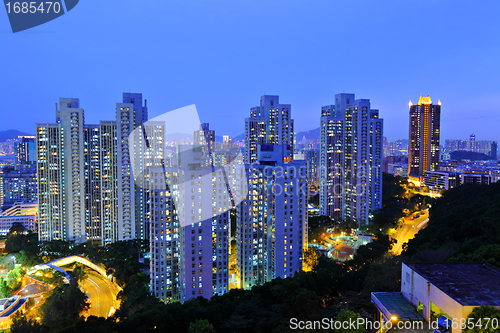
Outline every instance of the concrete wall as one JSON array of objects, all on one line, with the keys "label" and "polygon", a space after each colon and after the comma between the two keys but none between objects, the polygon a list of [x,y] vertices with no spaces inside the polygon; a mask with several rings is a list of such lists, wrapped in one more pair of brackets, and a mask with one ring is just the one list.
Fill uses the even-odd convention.
[{"label": "concrete wall", "polygon": [[[459,322],[462,318],[466,318],[472,311],[476,307],[472,306],[463,306],[452,298],[429,282],[423,277],[411,269],[410,267],[403,263],[402,268],[402,279],[401,290],[404,297],[413,305],[417,308],[418,301],[424,305],[425,309],[424,317],[428,321],[430,321],[430,314],[431,302],[449,316]],[[453,333],[460,333],[462,329],[458,328],[453,330]]]}]

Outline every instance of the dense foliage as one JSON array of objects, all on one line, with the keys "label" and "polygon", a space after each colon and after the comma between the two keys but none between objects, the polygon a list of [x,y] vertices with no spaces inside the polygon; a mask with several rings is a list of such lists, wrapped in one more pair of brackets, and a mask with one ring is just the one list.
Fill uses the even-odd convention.
[{"label": "dense foliage", "polygon": [[[351,310],[350,315],[370,317],[373,310],[365,283],[370,263],[377,263],[377,267],[384,266],[388,259],[385,255],[392,244],[387,236],[379,235],[376,241],[361,248],[353,260],[343,263],[333,261],[325,257],[319,257],[318,263],[311,272],[301,272],[290,278],[274,280],[261,286],[257,286],[249,290],[232,290],[223,296],[215,296],[210,301],[200,297],[183,303],[165,304],[147,300],[148,290],[144,287],[149,277],[139,274],[130,278],[124,290],[128,295],[115,317],[105,320],[91,317],[86,321],[81,320],[63,332],[146,332],[152,330],[178,332],[257,332],[289,332],[290,318],[296,318],[304,320],[319,320],[324,317],[333,317],[341,315],[342,310],[347,309]],[[133,298],[139,298],[138,304],[145,305],[139,309],[126,304]],[[384,287],[385,274],[379,282],[375,277],[368,283]]]},{"label": "dense foliage", "polygon": [[41,306],[40,311],[42,315],[42,324],[50,328],[52,331],[72,325],[80,318],[80,313],[86,308],[87,304],[86,300],[87,296],[79,289],[78,284],[76,280],[71,280],[70,284],[62,284],[54,288],[51,294]]},{"label": "dense foliage", "polygon": [[[96,262],[104,264],[109,272],[114,274],[123,289],[119,296],[122,301],[121,307],[112,318],[105,319],[91,316],[85,320],[71,311],[64,316],[58,315],[64,325],[59,326],[46,322],[42,328],[35,322],[19,320],[19,325],[32,326],[34,331],[39,331],[43,328],[63,332],[148,332],[152,330],[178,332],[289,332],[290,318],[302,320],[318,320],[324,318],[344,318],[359,317],[372,318],[375,312],[370,300],[370,291],[400,291],[401,264],[402,260],[434,261],[438,260],[455,261],[487,261],[498,266],[500,262],[500,225],[497,218],[500,212],[500,183],[487,186],[461,186],[447,192],[437,201],[412,193],[404,178],[384,175],[384,208],[374,216],[375,229],[395,224],[400,217],[431,204],[430,219],[427,228],[420,231],[405,250],[404,256],[393,256],[387,253],[393,244],[387,235],[377,234],[373,242],[359,248],[353,259],[345,262],[339,262],[308,252],[306,258],[312,270],[308,272],[301,272],[287,279],[277,279],[249,290],[232,290],[228,293],[208,300],[201,297],[181,303],[162,304],[150,295],[148,285],[149,277],[140,271],[142,267],[137,259],[140,252],[147,250],[147,244],[140,242],[119,242],[104,248],[88,244],[75,246],[71,244],[49,243],[43,248],[46,255],[61,255],[69,252],[84,254]],[[498,315],[497,310],[479,307],[471,316]],[[319,216],[313,223],[319,227],[333,222]],[[60,301],[63,293],[59,292],[56,299]]]},{"label": "dense foliage", "polygon": [[442,261],[446,260],[457,261],[482,262],[486,261],[500,267],[500,182],[489,185],[463,185],[447,191],[430,210],[430,221],[427,227],[419,232],[415,238],[409,241],[408,246],[404,254],[410,256],[419,261]]},{"label": "dense foliage", "polygon": [[375,230],[386,230],[397,225],[399,219],[403,217],[407,216],[416,211],[427,208],[430,204],[434,203],[435,200],[429,197],[414,192],[416,190],[413,184],[407,182],[407,178],[384,173],[383,176],[383,186],[382,201],[383,207],[379,211],[375,212],[372,221],[372,228]]}]

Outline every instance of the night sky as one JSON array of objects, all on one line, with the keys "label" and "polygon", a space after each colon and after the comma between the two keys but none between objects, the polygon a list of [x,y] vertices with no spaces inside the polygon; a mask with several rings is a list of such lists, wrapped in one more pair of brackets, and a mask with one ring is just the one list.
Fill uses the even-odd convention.
[{"label": "night sky", "polygon": [[202,121],[209,122],[218,135],[237,135],[244,132],[244,119],[263,94],[279,94],[281,103],[291,103],[297,131],[319,127],[320,106],[333,103],[335,94],[341,92],[355,93],[357,98],[369,98],[385,120],[384,134],[391,140],[408,137],[408,101],[416,102],[421,94],[429,94],[434,102],[442,101],[441,139],[465,139],[474,132],[477,140],[500,140],[500,1],[420,0],[416,1],[304,0],[297,1],[217,0],[82,0],[72,11],[51,22],[24,32],[12,34],[5,10],[0,9],[0,130],[15,129],[35,133],[35,122],[55,122],[54,105],[60,97],[78,97],[85,111],[87,123],[96,123],[100,120],[113,120],[115,103],[121,102],[121,92],[141,92],[148,101],[150,117],[195,103]]}]

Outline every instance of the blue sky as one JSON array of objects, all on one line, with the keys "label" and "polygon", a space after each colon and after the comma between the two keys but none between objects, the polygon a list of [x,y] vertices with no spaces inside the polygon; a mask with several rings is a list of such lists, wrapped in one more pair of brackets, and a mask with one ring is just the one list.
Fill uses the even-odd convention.
[{"label": "blue sky", "polygon": [[5,11],[0,9],[0,130],[13,129],[34,132],[35,122],[54,122],[54,105],[60,97],[79,97],[88,123],[114,119],[114,105],[121,100],[121,92],[142,92],[148,101],[150,117],[191,104],[196,104],[201,120],[210,123],[219,135],[238,135],[244,131],[244,119],[263,94],[278,94],[282,103],[291,103],[297,131],[319,127],[320,106],[333,103],[336,92],[352,92],[359,98],[369,98],[385,120],[385,135],[391,140],[408,137],[408,100],[416,101],[421,93],[442,101],[441,139],[464,138],[475,132],[477,140],[499,140],[500,106],[500,1],[417,0],[369,1],[302,0],[298,1],[196,0],[173,1],[157,0],[82,0],[72,11],[51,22],[24,32],[12,34]]}]

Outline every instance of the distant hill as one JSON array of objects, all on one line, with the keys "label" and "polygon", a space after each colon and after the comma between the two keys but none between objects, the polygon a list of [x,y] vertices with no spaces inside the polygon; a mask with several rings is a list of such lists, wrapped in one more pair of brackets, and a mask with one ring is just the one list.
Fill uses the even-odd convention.
[{"label": "distant hill", "polygon": [[19,136],[32,135],[34,134],[27,133],[12,129],[4,131],[0,131],[0,142],[5,142],[10,139],[17,139],[18,137]]},{"label": "distant hill", "polygon": [[320,136],[320,129],[318,126],[318,128],[311,130],[298,132],[296,135],[296,140],[299,141],[303,139],[305,137],[306,140],[310,140],[317,139],[319,140]]},{"label": "distant hill", "polygon": [[455,151],[450,153],[450,156],[451,160],[480,160],[478,161],[485,160],[490,160],[493,158],[488,155],[481,153],[469,151]]},{"label": "distant hill", "polygon": [[173,133],[165,136],[165,138],[166,142],[181,141],[192,141],[193,139],[193,134],[177,133]]},{"label": "distant hill", "polygon": [[245,133],[243,133],[237,136],[232,138],[233,142],[239,141],[243,141],[245,138]]}]

